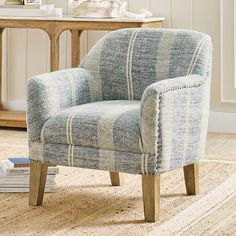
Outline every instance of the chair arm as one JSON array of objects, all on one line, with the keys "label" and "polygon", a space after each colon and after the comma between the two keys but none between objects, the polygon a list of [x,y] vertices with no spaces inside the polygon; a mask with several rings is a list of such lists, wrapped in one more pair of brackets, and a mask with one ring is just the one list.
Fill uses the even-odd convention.
[{"label": "chair arm", "polygon": [[210,79],[197,75],[188,75],[188,76],[171,79],[163,80],[150,85],[143,93],[141,104],[140,130],[144,152],[154,154],[157,156],[157,166],[164,171],[182,166],[185,164],[192,163],[197,159],[199,159],[204,150],[207,130],[209,109]]},{"label": "chair arm", "polygon": [[33,77],[28,81],[27,102],[27,124],[30,142],[36,142],[40,140],[40,136],[41,130],[44,124],[53,114],[69,107],[81,104],[87,103],[90,101],[89,86],[88,82],[89,74],[86,70],[77,68],[75,69],[68,69],[64,70],[41,75]]}]

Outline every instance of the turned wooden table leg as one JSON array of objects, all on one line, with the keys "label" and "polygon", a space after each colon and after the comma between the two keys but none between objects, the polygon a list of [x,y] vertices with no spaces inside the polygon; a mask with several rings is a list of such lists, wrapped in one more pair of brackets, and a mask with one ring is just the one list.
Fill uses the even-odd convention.
[{"label": "turned wooden table leg", "polygon": [[119,186],[123,185],[124,182],[122,173],[116,172],[110,172],[110,177],[112,186]]},{"label": "turned wooden table leg", "polygon": [[51,66],[50,64],[51,71],[55,71],[59,70],[59,35],[53,35],[50,37],[51,43],[51,47],[50,58]]},{"label": "turned wooden table leg", "polygon": [[32,161],[30,164],[30,178],[29,201],[29,205],[33,206],[37,206],[42,205],[46,181],[48,168],[48,165],[37,161]]},{"label": "turned wooden table leg", "polygon": [[3,66],[2,63],[3,63],[2,58],[2,42],[3,44],[2,40],[4,28],[0,28],[0,110],[2,110],[2,82],[3,84],[2,75]]},{"label": "turned wooden table leg", "polygon": [[80,36],[82,32],[83,31],[77,30],[70,30],[71,32],[71,64],[72,68],[77,67],[79,66],[80,62]]},{"label": "turned wooden table leg", "polygon": [[199,162],[195,162],[196,163],[183,167],[184,171],[185,183],[188,196],[189,195],[195,195],[199,193]]},{"label": "turned wooden table leg", "polygon": [[145,220],[149,222],[156,222],[160,217],[160,175],[156,176],[143,175],[142,178],[142,184],[143,198],[144,210]]}]

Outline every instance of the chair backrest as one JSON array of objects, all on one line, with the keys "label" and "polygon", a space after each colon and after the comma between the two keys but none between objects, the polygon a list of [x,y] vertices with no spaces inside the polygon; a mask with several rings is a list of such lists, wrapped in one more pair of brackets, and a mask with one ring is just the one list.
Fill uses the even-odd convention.
[{"label": "chair backrest", "polygon": [[212,48],[211,39],[208,35],[198,32],[182,30],[162,29],[138,29],[125,29],[112,32],[101,39],[91,50],[83,61],[80,67],[85,68],[91,75],[90,88],[91,100],[140,100],[145,89],[151,84],[160,80],[173,78],[183,76],[190,74],[198,74],[204,76],[210,76],[211,68],[211,54]]}]

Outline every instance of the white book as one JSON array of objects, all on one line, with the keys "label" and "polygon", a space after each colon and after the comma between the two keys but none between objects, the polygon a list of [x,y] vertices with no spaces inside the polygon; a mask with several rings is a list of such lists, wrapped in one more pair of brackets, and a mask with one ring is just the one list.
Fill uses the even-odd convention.
[{"label": "white book", "polygon": [[[0,168],[1,166],[3,171],[6,176],[19,175],[29,175],[30,172],[30,168],[28,167],[20,167],[14,168],[12,167],[12,163],[8,160],[2,160],[0,163]],[[59,173],[59,169],[60,168],[52,166],[54,167],[48,167],[48,175],[54,175]]]},{"label": "white book", "polygon": [[[0,167],[0,186],[2,185],[11,184],[9,185],[18,184],[25,184],[29,185],[29,175],[22,175],[6,176],[2,169],[2,167]],[[55,180],[55,175],[47,175],[46,184],[54,185],[56,183]]]}]

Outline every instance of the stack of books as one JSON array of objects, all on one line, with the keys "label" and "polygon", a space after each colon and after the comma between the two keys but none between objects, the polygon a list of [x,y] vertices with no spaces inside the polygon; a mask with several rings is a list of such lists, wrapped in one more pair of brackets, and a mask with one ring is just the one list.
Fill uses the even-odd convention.
[{"label": "stack of books", "polygon": [[62,15],[62,8],[55,8],[53,4],[48,4],[46,5],[0,5],[0,16],[6,16],[25,17],[44,17],[61,17]]},{"label": "stack of books", "polygon": [[[29,158],[23,158],[9,158],[5,160],[1,160],[0,163],[0,192],[29,192],[29,186],[30,166],[30,162]],[[55,180],[56,174],[60,173],[59,172],[59,168],[55,166],[49,166],[48,168],[48,172],[45,189],[45,192],[55,192],[56,190],[56,184]]]}]

